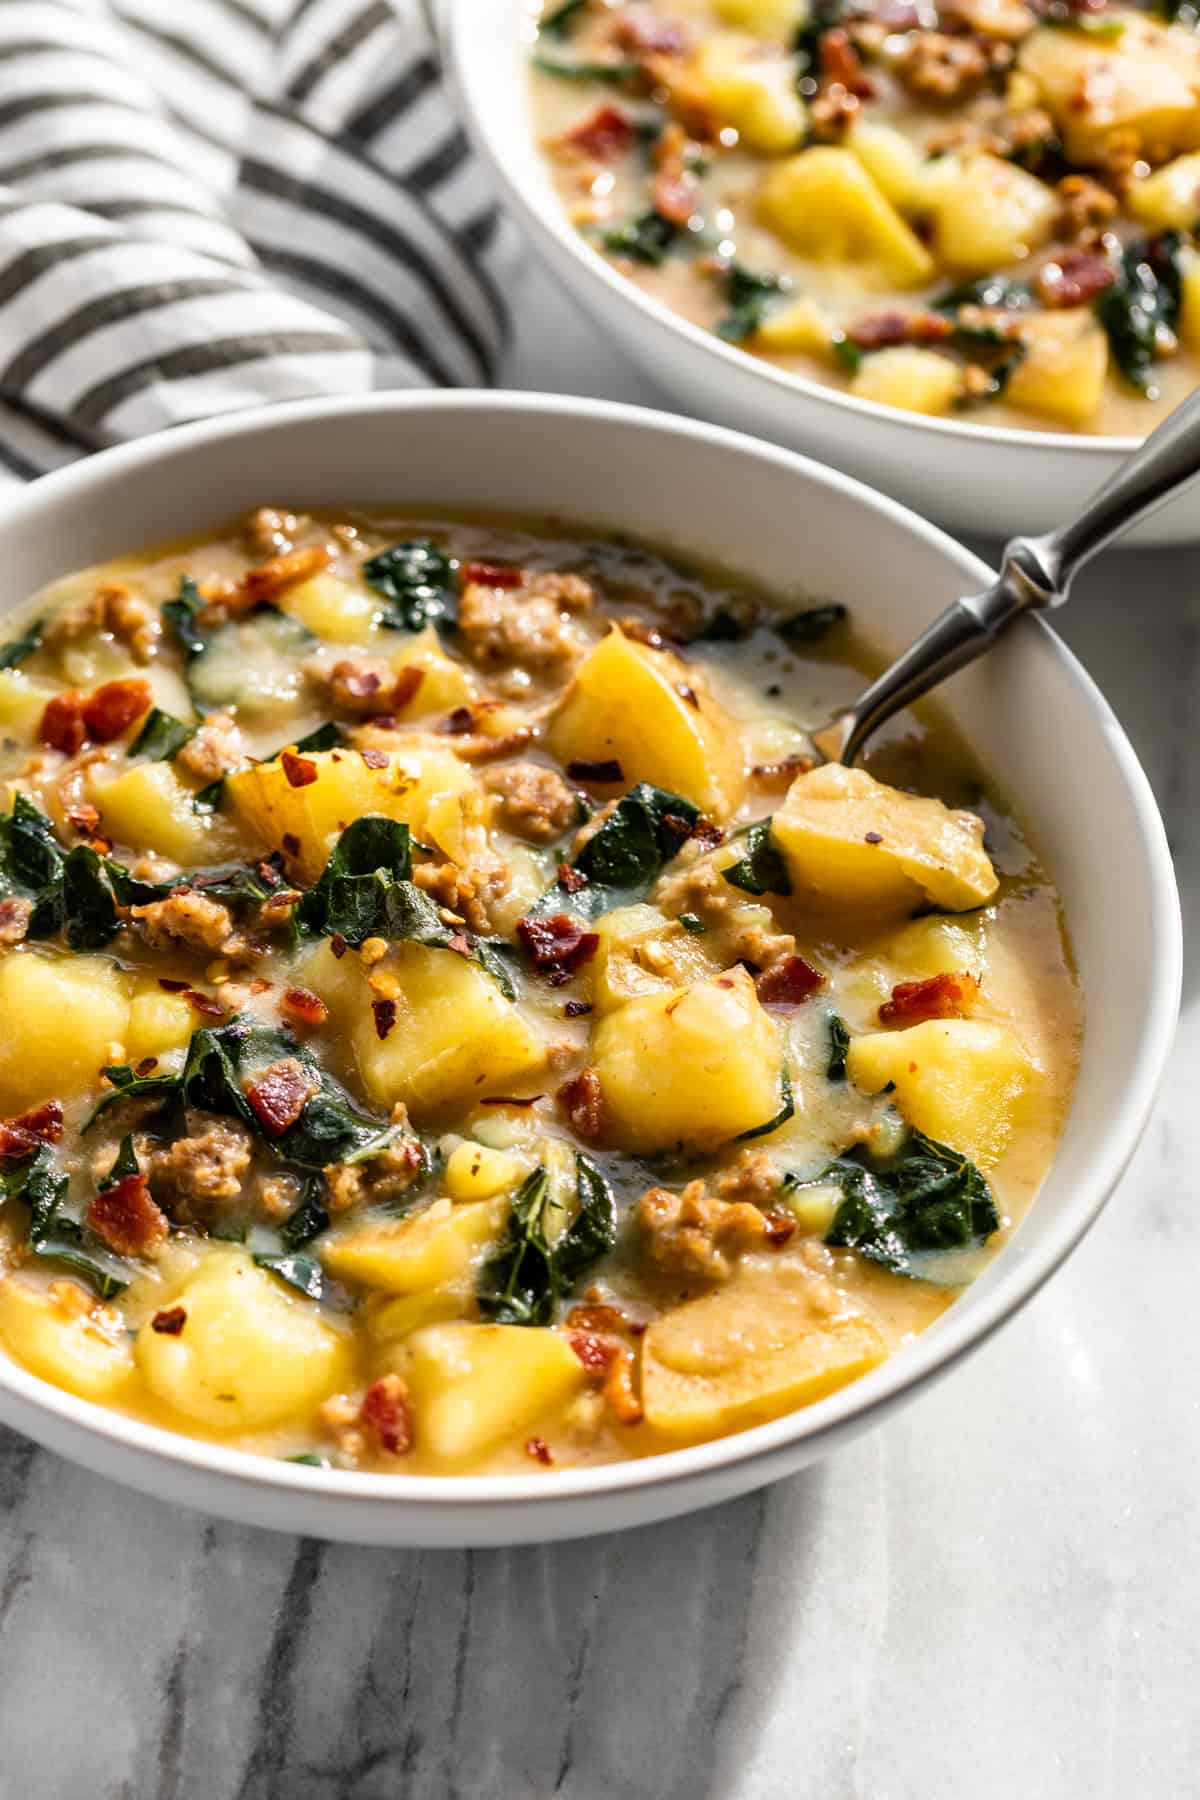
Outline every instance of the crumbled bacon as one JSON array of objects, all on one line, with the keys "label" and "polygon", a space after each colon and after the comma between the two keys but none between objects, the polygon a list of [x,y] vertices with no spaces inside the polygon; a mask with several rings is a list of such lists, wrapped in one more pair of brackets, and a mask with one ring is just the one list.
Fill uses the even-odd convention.
[{"label": "crumbled bacon", "polygon": [[524,1449],[527,1455],[545,1467],[551,1466],[553,1462],[553,1456],[545,1440],[538,1436],[532,1436],[525,1441]]},{"label": "crumbled bacon", "polygon": [[1034,279],[1034,287],[1038,298],[1044,306],[1053,309],[1073,308],[1089,303],[1112,284],[1116,277],[1116,267],[1101,250],[1071,249],[1059,253],[1054,259],[1043,264]]},{"label": "crumbled bacon", "polygon": [[847,336],[857,347],[869,350],[903,344],[933,344],[949,339],[955,327],[950,318],[931,311],[916,311],[891,308],[856,319],[847,328]]},{"label": "crumbled bacon", "polygon": [[479,561],[463,563],[460,573],[462,585],[476,584],[487,587],[509,589],[520,587],[524,579],[523,571],[517,567]]},{"label": "crumbled bacon", "polygon": [[308,758],[297,754],[289,750],[285,750],[280,759],[284,774],[289,785],[293,788],[300,788],[311,784],[317,780],[319,772],[317,764]]},{"label": "crumbled bacon", "polygon": [[224,596],[222,602],[229,610],[246,611],[273,600],[288,589],[324,570],[331,560],[330,549],[324,545],[314,545],[277,555],[245,572],[230,595]]},{"label": "crumbled bacon", "polygon": [[764,1214],[767,1223],[766,1234],[767,1242],[774,1248],[779,1248],[790,1240],[797,1228],[795,1219],[788,1214],[770,1211]]},{"label": "crumbled bacon", "polygon": [[401,711],[412,702],[425,680],[425,670],[419,666],[409,665],[398,672],[388,696],[390,710]]},{"label": "crumbled bacon", "polygon": [[517,923],[517,935],[534,965],[541,971],[574,971],[593,958],[599,945],[598,933],[586,931],[578,921],[565,914],[557,914],[545,919],[525,918]]},{"label": "crumbled bacon", "polygon": [[322,1025],[328,1017],[328,1009],[324,1001],[310,990],[299,986],[289,986],[281,997],[280,1010],[291,1022],[314,1027]]},{"label": "crumbled bacon", "polygon": [[96,832],[100,823],[100,813],[96,807],[88,803],[80,802],[65,808],[65,815],[68,823],[78,832],[86,837],[92,837]]},{"label": "crumbled bacon", "polygon": [[610,1410],[621,1424],[632,1425],[639,1423],[644,1415],[636,1384],[634,1351],[627,1345],[620,1345],[609,1367],[603,1385],[603,1396]]},{"label": "crumbled bacon", "polygon": [[76,754],[82,748],[86,734],[83,719],[85,696],[77,691],[67,691],[53,696],[45,705],[39,727],[39,738],[42,743],[69,756]]},{"label": "crumbled bacon", "polygon": [[363,762],[368,768],[377,769],[386,769],[390,763],[390,756],[385,752],[368,748],[360,751]]},{"label": "crumbled bacon", "polygon": [[99,743],[111,742],[123,734],[152,707],[152,693],[148,682],[141,678],[126,678],[104,683],[89,696],[83,709],[83,720],[87,736]]},{"label": "crumbled bacon", "polygon": [[10,1120],[0,1121],[0,1163],[22,1160],[35,1152],[40,1145],[59,1142],[63,1134],[63,1108],[57,1100],[51,1100],[36,1108]]},{"label": "crumbled bacon", "polygon": [[567,893],[574,894],[588,885],[588,876],[562,861],[557,868],[557,880]]},{"label": "crumbled bacon", "polygon": [[[563,135],[559,142],[566,148],[598,162],[615,160],[631,148],[637,137],[636,128],[626,115],[612,105],[601,105],[587,118]],[[477,574],[470,579],[482,579]]]},{"label": "crumbled bacon", "polygon": [[186,1323],[187,1316],[186,1309],[178,1304],[156,1312],[151,1319],[151,1329],[156,1333],[174,1336],[180,1335]]},{"label": "crumbled bacon", "polygon": [[96,1194],[90,1202],[86,1216],[89,1227],[117,1254],[138,1256],[150,1254],[165,1241],[168,1231],[167,1218],[153,1200],[143,1175],[135,1172]]},{"label": "crumbled bacon", "polygon": [[764,1006],[796,1006],[808,999],[824,983],[824,977],[801,956],[792,955],[781,959],[763,972],[756,980],[756,994]]},{"label": "crumbled bacon", "polygon": [[625,8],[617,17],[613,31],[614,41],[623,48],[637,54],[670,55],[680,54],[688,45],[688,33],[686,25],[681,21],[656,15],[649,6],[633,5]]},{"label": "crumbled bacon", "polygon": [[317,1086],[314,1076],[295,1057],[285,1058],[263,1071],[246,1090],[246,1098],[266,1135],[272,1138],[280,1137],[298,1120]]},{"label": "crumbled bacon", "polygon": [[605,1114],[602,1091],[597,1070],[590,1065],[557,1090],[556,1098],[568,1122],[578,1137],[589,1143],[596,1144],[604,1134]]},{"label": "crumbled bacon", "polygon": [[970,1008],[978,992],[979,982],[975,975],[965,972],[944,972],[925,979],[897,984],[893,989],[891,999],[879,1008],[880,1023],[910,1025],[937,1018],[959,1017]]},{"label": "crumbled bacon", "polygon": [[400,1376],[393,1373],[379,1377],[367,1390],[362,1403],[362,1420],[377,1442],[380,1449],[391,1456],[403,1456],[413,1445],[413,1425],[407,1385]]},{"label": "crumbled bacon", "polygon": [[823,32],[819,41],[819,59],[821,76],[824,82],[838,85],[855,98],[868,99],[875,97],[876,86],[867,73],[847,31],[840,26]]},{"label": "crumbled bacon", "polygon": [[10,945],[22,942],[27,935],[34,911],[33,901],[21,896],[10,896],[0,901],[0,944]]},{"label": "crumbled bacon", "polygon": [[591,1331],[568,1331],[567,1336],[568,1343],[582,1365],[590,1374],[601,1375],[606,1373],[618,1352],[620,1345]]}]

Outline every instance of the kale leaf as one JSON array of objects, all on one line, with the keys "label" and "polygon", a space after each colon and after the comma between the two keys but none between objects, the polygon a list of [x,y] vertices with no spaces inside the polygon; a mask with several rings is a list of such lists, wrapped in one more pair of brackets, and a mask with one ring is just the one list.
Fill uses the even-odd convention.
[{"label": "kale leaf", "polygon": [[847,606],[837,603],[828,603],[802,610],[778,622],[774,628],[789,646],[805,645],[820,641],[831,629],[844,623],[848,615]]},{"label": "kale leaf", "polygon": [[442,625],[453,620],[458,563],[431,540],[408,540],[385,549],[363,563],[362,574],[367,584],[386,601],[382,621],[390,627],[417,633],[431,623]]},{"label": "kale leaf", "polygon": [[536,54],[531,57],[532,66],[540,72],[560,79],[584,82],[596,81],[622,85],[637,81],[641,75],[639,63],[631,60],[607,61],[565,61],[542,54]]},{"label": "kale leaf", "polygon": [[9,670],[17,667],[42,645],[44,627],[46,622],[44,618],[38,618],[24,632],[0,645],[0,670]]},{"label": "kale leaf", "polygon": [[548,1214],[554,1207],[546,1169],[542,1165],[531,1172],[513,1199],[506,1240],[481,1271],[477,1298],[481,1314],[494,1322],[532,1326],[550,1323],[559,1302],[590,1266],[614,1246],[616,1239],[616,1211],[611,1187],[597,1166],[584,1154],[576,1153],[577,1216],[553,1245],[550,1240]]},{"label": "kale leaf", "polygon": [[314,1258],[304,1254],[289,1253],[281,1254],[254,1252],[253,1257],[255,1264],[270,1271],[310,1299],[321,1300],[324,1289],[324,1274],[320,1263]]},{"label": "kale leaf", "polygon": [[791,894],[792,888],[785,861],[772,835],[770,817],[756,822],[744,834],[746,853],[738,862],[722,870],[724,881],[757,897],[768,892],[784,896]]},{"label": "kale leaf", "polygon": [[106,1113],[114,1106],[128,1099],[157,1099],[165,1102],[178,1097],[179,1079],[177,1073],[161,1072],[138,1077],[130,1064],[105,1066],[100,1072],[112,1083],[112,1090],[103,1096],[81,1127],[82,1136]]},{"label": "kale leaf", "polygon": [[761,1125],[737,1134],[736,1142],[754,1139],[773,1132],[794,1116],[795,1108],[793,1086],[788,1068],[784,1066],[781,1070],[780,1081],[781,1104],[777,1113],[770,1119]]},{"label": "kale leaf", "polygon": [[300,754],[326,751],[342,747],[349,742],[347,734],[341,725],[329,720],[298,740],[288,742],[262,760],[268,763],[277,761],[286,749],[290,749]]},{"label": "kale leaf", "polygon": [[1115,362],[1130,384],[1151,399],[1158,394],[1151,377],[1152,366],[1171,346],[1180,308],[1181,278],[1181,254],[1185,240],[1179,231],[1167,231],[1131,244],[1122,255],[1115,281],[1094,300],[1094,313],[1107,334]]},{"label": "kale leaf", "polygon": [[849,9],[846,0],[814,0],[807,11],[804,22],[798,29],[793,40],[793,50],[797,57],[797,72],[801,79],[809,76],[820,67],[820,40],[826,32],[840,25],[846,17]]},{"label": "kale leaf", "polygon": [[653,267],[661,266],[684,234],[686,229],[650,207],[634,215],[624,223],[604,232],[601,241],[607,251]]},{"label": "kale leaf", "polygon": [[569,36],[588,5],[589,0],[562,0],[562,3],[544,15],[538,25],[539,35],[547,35],[561,40]]},{"label": "kale leaf", "polygon": [[930,302],[931,309],[940,313],[953,313],[966,306],[990,308],[1024,309],[1033,303],[1033,294],[1028,284],[1003,275],[993,274],[956,284],[941,291]]},{"label": "kale leaf", "polygon": [[51,936],[62,923],[61,886],[65,853],[56,841],[50,820],[23,793],[14,795],[12,813],[0,814],[0,898],[16,896],[32,900],[34,904],[28,934],[35,937]]},{"label": "kale leaf", "polygon": [[991,1191],[981,1172],[963,1155],[913,1129],[898,1152],[881,1164],[870,1164],[863,1149],[852,1150],[831,1163],[817,1180],[837,1183],[843,1195],[825,1240],[830,1246],[850,1248],[900,1275],[936,1280],[937,1258],[948,1252],[980,1248],[1002,1223]]},{"label": "kale leaf", "polygon": [[790,288],[789,278],[770,273],[756,273],[734,260],[723,273],[729,311],[714,327],[716,335],[729,342],[740,343],[753,336],[762,324],[771,297]]},{"label": "kale leaf", "polygon": [[84,1278],[101,1299],[109,1299],[121,1293],[129,1283],[128,1265],[110,1252],[81,1222],[63,1210],[69,1194],[69,1176],[54,1169],[50,1149],[43,1145],[29,1161],[0,1178],[0,1200],[18,1199],[30,1209],[26,1243],[33,1256],[62,1265]]},{"label": "kale leaf", "polygon": [[80,845],[70,850],[63,863],[61,882],[62,925],[67,944],[75,951],[88,951],[101,948],[109,942],[120,926],[111,873],[114,869],[126,872],[88,846]]},{"label": "kale leaf", "polygon": [[572,866],[575,880],[557,882],[529,909],[529,917],[539,917],[564,912],[588,920],[643,895],[693,832],[700,817],[699,809],[679,795],[640,782],[620,799],[610,815],[579,851]]},{"label": "kale leaf", "polygon": [[328,1228],[331,1217],[322,1202],[322,1185],[319,1178],[314,1177],[307,1183],[302,1200],[280,1227],[280,1237],[286,1251],[293,1252],[302,1249]]},{"label": "kale leaf", "polygon": [[837,1013],[829,1012],[828,1021],[830,1048],[826,1072],[829,1081],[845,1081],[847,1072],[846,1065],[847,1054],[850,1044],[850,1034],[843,1020]]},{"label": "kale leaf", "polygon": [[201,815],[208,815],[219,811],[223,803],[226,777],[222,776],[193,794],[192,811]]},{"label": "kale leaf", "polygon": [[129,756],[140,755],[155,761],[168,761],[174,758],[183,747],[195,734],[195,727],[187,724],[161,709],[153,707],[129,749]]},{"label": "kale leaf", "polygon": [[163,603],[161,610],[163,619],[171,629],[186,658],[190,660],[202,654],[206,647],[206,639],[197,622],[207,605],[191,576],[185,575],[181,578],[179,594]]}]

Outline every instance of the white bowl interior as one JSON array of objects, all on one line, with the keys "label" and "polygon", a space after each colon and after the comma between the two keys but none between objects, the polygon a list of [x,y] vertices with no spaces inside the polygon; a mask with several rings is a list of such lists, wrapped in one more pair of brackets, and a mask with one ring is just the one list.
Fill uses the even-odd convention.
[{"label": "white bowl interior", "polygon": [[[1096,1215],[1136,1143],[1170,1044],[1179,994],[1179,919],[1171,863],[1151,794],[1114,716],[1073,659],[1049,631],[1031,622],[943,691],[946,707],[1018,804],[1062,896],[1088,1006],[1078,1094],[1055,1166],[1028,1220],[984,1277],[913,1347],[839,1396],[750,1433],[650,1461],[557,1476],[461,1480],[320,1474],[182,1440],[89,1407],[7,1364],[0,1366],[0,1412],[22,1428],[95,1465],[192,1503],[295,1529],[390,1542],[477,1542],[560,1535],[664,1514],[747,1488],[803,1462],[954,1358],[1011,1312],[1053,1269]],[[165,537],[219,524],[256,503],[507,512],[615,528],[739,572],[793,602],[807,594],[841,598],[885,651],[903,647],[946,602],[984,581],[984,566],[940,534],[844,478],[709,427],[616,406],[521,396],[437,395],[283,407],[128,447],[34,485],[5,517],[4,605],[11,606],[55,575]]]}]

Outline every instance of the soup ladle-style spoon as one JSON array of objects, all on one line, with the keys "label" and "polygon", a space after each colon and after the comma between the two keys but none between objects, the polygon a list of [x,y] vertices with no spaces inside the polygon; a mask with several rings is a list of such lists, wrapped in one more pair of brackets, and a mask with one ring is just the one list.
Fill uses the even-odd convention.
[{"label": "soup ladle-style spoon", "polygon": [[1006,545],[998,578],[981,593],[954,601],[848,710],[812,735],[826,760],[852,765],[880,724],[989,650],[1008,626],[1026,612],[1054,609],[1066,602],[1074,576],[1095,555],[1200,473],[1200,394],[1200,389],[1181,404],[1112,475],[1072,522],[1042,536],[1014,538]]}]

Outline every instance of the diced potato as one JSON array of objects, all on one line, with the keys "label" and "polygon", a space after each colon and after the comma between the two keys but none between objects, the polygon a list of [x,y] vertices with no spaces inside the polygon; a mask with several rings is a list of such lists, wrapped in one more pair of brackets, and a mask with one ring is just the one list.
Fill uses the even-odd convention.
[{"label": "diced potato", "polygon": [[998,879],[983,846],[983,823],[973,814],[949,809],[936,799],[910,795],[882,784],[862,770],[829,763],[798,777],[774,816],[772,834],[784,855],[797,898],[819,911],[850,909],[881,914],[911,912],[923,898],[950,911],[971,909],[986,902],[997,889]]},{"label": "diced potato", "polygon": [[936,211],[944,196],[959,184],[962,173],[962,159],[954,153],[947,153],[918,164],[913,173],[913,183],[911,193],[906,203],[906,210],[921,218],[928,218]]},{"label": "diced potato", "polygon": [[686,71],[689,88],[700,94],[714,129],[736,129],[742,147],[767,155],[781,155],[799,146],[806,134],[807,112],[796,88],[794,66],[789,56],[769,54],[754,38],[731,32],[710,34],[698,44]]},{"label": "diced potato", "polygon": [[0,958],[0,1110],[12,1114],[43,1100],[97,1090],[102,1065],[121,1059],[130,1012],[124,982],[114,963],[97,956],[53,957],[22,950]]},{"label": "diced potato", "polygon": [[[368,813],[382,814],[408,823],[419,838],[425,836],[431,810],[444,798],[472,787],[471,773],[449,749],[417,745],[392,753],[386,768],[369,767],[357,751],[346,749],[306,753],[304,760],[316,766],[316,777],[300,786],[291,786],[282,760],[255,765],[228,776],[225,790],[233,810],[266,845],[285,851],[301,880],[314,883],[325,867],[332,841],[350,822]],[[284,841],[294,839],[300,850],[289,852]]]},{"label": "diced potato", "polygon": [[939,974],[963,972],[981,976],[985,965],[983,934],[975,917],[963,923],[941,915],[929,915],[874,935],[843,972],[841,992],[844,1013],[849,1017],[873,1018],[897,983],[926,980]]},{"label": "diced potato", "polygon": [[299,620],[314,636],[338,643],[364,645],[377,633],[380,608],[378,599],[366,590],[324,571],[285,590],[279,597],[277,603],[280,610]]},{"label": "diced potato", "polygon": [[600,941],[591,967],[593,1007],[597,1014],[608,1013],[636,996],[672,991],[718,972],[721,965],[707,950],[706,934],[692,934],[675,920],[669,920],[652,905],[637,905],[614,910],[602,916],[594,925]]},{"label": "diced potato", "polygon": [[917,346],[892,346],[865,356],[849,385],[853,394],[880,404],[930,415],[946,414],[963,394],[963,378],[960,366],[951,358]]},{"label": "diced potato", "polygon": [[35,739],[46,704],[58,690],[50,685],[31,678],[18,669],[0,671],[0,738],[11,738],[23,743],[31,742]]},{"label": "diced potato", "polygon": [[479,691],[477,680],[466,666],[445,654],[434,627],[415,635],[393,659],[392,666],[398,675],[410,669],[421,673],[420,684],[407,702],[393,709],[395,717],[407,719],[449,712],[476,699]]},{"label": "diced potato", "polygon": [[796,1266],[777,1264],[769,1273],[746,1268],[722,1290],[674,1309],[652,1322],[643,1339],[642,1392],[646,1421],[652,1428],[681,1439],[698,1440],[744,1429],[823,1398],[878,1365],[886,1356],[885,1342],[868,1319],[843,1313],[831,1319],[814,1305],[812,1276]]},{"label": "diced potato", "polygon": [[1185,250],[1180,257],[1180,302],[1178,322],[1178,333],[1183,344],[1192,351],[1200,351],[1200,254],[1192,250]]},{"label": "diced potato", "polygon": [[834,1181],[792,1188],[783,1195],[783,1203],[801,1233],[823,1237],[827,1235],[844,1196],[842,1188]]},{"label": "diced potato", "polygon": [[401,1294],[446,1286],[462,1277],[479,1251],[496,1238],[508,1214],[508,1199],[496,1198],[456,1206],[445,1198],[408,1217],[365,1220],[336,1235],[322,1238],[320,1248],[323,1265],[334,1277]]},{"label": "diced potato", "polygon": [[446,1160],[443,1179],[447,1194],[455,1201],[483,1200],[508,1191],[520,1182],[527,1171],[527,1164],[503,1152],[477,1142],[466,1140],[455,1147]]},{"label": "diced potato", "polygon": [[[467,1284],[451,1286],[398,1295],[377,1294],[367,1296],[363,1303],[362,1316],[365,1327],[373,1343],[387,1350],[426,1326],[451,1320],[467,1320],[473,1315],[475,1304],[473,1292]],[[395,1358],[388,1358],[389,1364],[394,1364]]]},{"label": "diced potato", "polygon": [[754,335],[753,342],[755,348],[778,354],[804,354],[827,359],[831,358],[833,342],[832,327],[815,301],[802,296],[790,304],[767,313]]},{"label": "diced potato", "polygon": [[696,671],[673,655],[637,644],[615,627],[585,658],[549,726],[549,747],[561,761],[618,759],[627,786],[643,780],[684,796],[710,817],[725,818],[736,808],[742,796],[745,776],[740,744],[734,724],[706,691]]},{"label": "diced potato", "polygon": [[148,1321],[138,1333],[134,1351],[141,1374],[155,1396],[174,1411],[213,1430],[247,1431],[310,1412],[330,1393],[349,1384],[354,1368],[349,1338],[329,1324],[313,1302],[294,1292],[240,1250],[213,1250],[176,1298],[187,1316],[179,1335],[157,1333]]},{"label": "diced potato", "polygon": [[723,24],[760,36],[789,42],[795,30],[803,21],[808,12],[807,0],[716,0],[716,12]]},{"label": "diced potato", "polygon": [[1015,164],[984,153],[964,158],[954,179],[946,184],[934,209],[934,250],[939,262],[956,273],[986,274],[1025,257],[1050,237],[1062,205],[1052,189]]},{"label": "diced potato", "polygon": [[934,260],[856,156],[848,149],[818,145],[788,159],[770,173],[759,189],[757,207],[760,219],[801,255],[819,261],[874,266],[882,284],[913,288],[930,281],[934,274]]},{"label": "diced potato", "polygon": [[860,116],[856,117],[845,137],[845,146],[858,158],[889,202],[903,212],[917,205],[921,194],[920,175],[923,164],[921,153],[914,141],[894,128]]},{"label": "diced potato", "polygon": [[51,1294],[47,1287],[26,1282],[19,1276],[9,1276],[0,1287],[0,1341],[13,1357],[38,1377],[88,1400],[110,1402],[118,1398],[134,1376],[133,1351],[117,1317],[104,1309],[92,1309],[90,1298],[75,1283],[55,1283],[58,1294]]},{"label": "diced potato", "polygon": [[211,819],[194,811],[193,795],[166,762],[137,763],[113,780],[105,780],[102,773],[89,783],[89,796],[100,811],[104,833],[114,841],[157,853],[185,866],[197,866],[213,860],[214,836]]},{"label": "diced potato", "polygon": [[1156,230],[1169,229],[1191,230],[1200,218],[1200,151],[1176,158],[1143,179],[1131,183],[1125,193],[1126,205],[1134,217]]},{"label": "diced potato", "polygon": [[1027,353],[1012,371],[1004,395],[1006,403],[1075,426],[1085,425],[1095,417],[1103,397],[1108,365],[1108,338],[1088,307],[1051,312],[1029,318],[1021,328]]},{"label": "diced potato", "polygon": [[911,1126],[965,1154],[982,1169],[991,1166],[1003,1152],[1012,1133],[1015,1109],[1034,1072],[1023,1047],[1008,1028],[979,1019],[932,1020],[902,1030],[854,1037],[847,1054],[847,1074],[854,1086],[873,1094],[894,1083],[894,1102]]},{"label": "diced potato", "polygon": [[780,1111],[782,1046],[777,1025],[759,1003],[749,972],[742,967],[691,986],[632,999],[600,1021],[593,1034],[593,1055],[613,1140],[623,1149],[647,1151],[667,1148],[678,1143],[715,1145],[763,1125]]},{"label": "diced potato", "polygon": [[130,1004],[128,1025],[125,1037],[126,1056],[134,1064],[146,1056],[160,1057],[187,1045],[200,1021],[184,995],[153,989],[135,995]]},{"label": "diced potato", "polygon": [[414,1409],[415,1429],[423,1453],[441,1462],[460,1462],[476,1456],[502,1440],[517,1437],[542,1418],[560,1408],[583,1387],[586,1377],[581,1364],[563,1337],[548,1328],[479,1324],[432,1325],[410,1339],[405,1370]]},{"label": "diced potato", "polygon": [[1200,146],[1200,108],[1196,105],[1200,79],[1200,51],[1191,35],[1168,31],[1154,21],[1131,11],[1118,15],[1125,27],[1114,41],[1045,26],[1033,31],[1020,47],[1017,66],[1036,81],[1042,102],[1053,115],[1070,162],[1099,165],[1118,134],[1135,152],[1152,150],[1159,156]]}]

